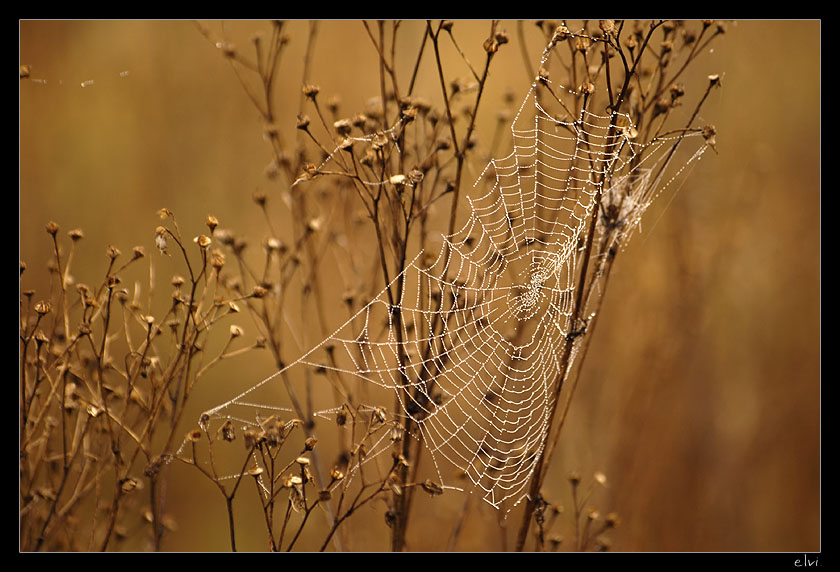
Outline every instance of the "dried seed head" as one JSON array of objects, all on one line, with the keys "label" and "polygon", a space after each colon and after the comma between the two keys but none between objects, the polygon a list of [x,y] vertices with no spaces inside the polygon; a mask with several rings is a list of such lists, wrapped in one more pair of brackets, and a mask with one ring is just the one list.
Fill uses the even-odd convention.
[{"label": "dried seed head", "polygon": [[120,486],[123,493],[129,493],[137,488],[138,482],[134,478],[128,477],[120,480]]},{"label": "dried seed head", "polygon": [[319,93],[320,89],[317,85],[308,84],[303,86],[302,93],[308,98],[314,100]]},{"label": "dried seed head", "polygon": [[68,235],[71,239],[74,242],[84,237],[83,231],[80,229],[73,229],[68,232]]},{"label": "dried seed head", "polygon": [[236,325],[231,325],[230,328],[230,336],[231,338],[235,338],[240,336],[244,334],[242,328]]},{"label": "dried seed head", "polygon": [[375,417],[380,423],[384,423],[386,420],[386,415],[384,409],[380,407],[375,407],[373,412]]},{"label": "dried seed head", "polygon": [[54,238],[60,228],[58,224],[54,221],[50,221],[45,227],[48,234],[52,235]]},{"label": "dried seed head", "polygon": [[582,94],[587,95],[591,95],[595,90],[595,86],[594,84],[589,82],[585,82],[580,86],[579,90]]},{"label": "dried seed head", "polygon": [[334,467],[331,471],[330,475],[332,480],[335,481],[339,481],[343,479],[345,475],[342,471],[337,468],[339,467]]},{"label": "dried seed head", "polygon": [[260,467],[255,465],[248,469],[248,474],[256,478],[257,477],[263,473],[263,469]]},{"label": "dried seed head", "polygon": [[109,258],[113,260],[119,257],[121,253],[118,248],[112,245],[109,245],[106,250],[106,254]]},{"label": "dried seed head", "polygon": [[576,486],[580,483],[581,479],[580,474],[576,472],[571,472],[568,478],[570,483],[574,486]]},{"label": "dried seed head", "polygon": [[313,437],[309,437],[304,441],[305,450],[309,451],[313,450],[317,442],[317,438]]},{"label": "dried seed head", "polygon": [[706,124],[708,125],[703,126],[701,131],[704,138],[710,146],[714,147],[716,143],[715,138],[717,132],[715,126],[711,124]]},{"label": "dried seed head", "polygon": [[257,298],[263,298],[268,294],[268,290],[264,287],[259,285],[255,285],[252,292],[252,297]]},{"label": "dried seed head", "polygon": [[591,45],[589,38],[585,37],[576,37],[575,40],[575,50],[585,54],[589,49]]},{"label": "dried seed head", "polygon": [[615,24],[614,20],[599,20],[599,26],[600,30],[606,34],[612,34],[615,30]]},{"label": "dried seed head", "polygon": [[219,223],[216,217],[212,215],[208,215],[206,218],[205,223],[208,227],[210,231],[211,235],[212,234],[218,225]]},{"label": "dried seed head", "polygon": [[298,115],[296,121],[296,128],[300,130],[307,130],[310,123],[310,118],[306,115]]},{"label": "dried seed head", "polygon": [[336,421],[337,425],[342,426],[346,424],[347,418],[347,413],[346,408],[343,404],[342,406],[336,415]]},{"label": "dried seed head", "polygon": [[206,250],[210,245],[213,241],[207,236],[202,234],[202,235],[197,236],[193,239],[195,243],[199,245],[199,247]]},{"label": "dried seed head", "polygon": [[217,272],[224,266],[226,260],[225,256],[222,252],[218,250],[214,250],[212,254],[211,260],[211,264]]},{"label": "dried seed head", "polygon": [[352,127],[352,122],[348,119],[342,119],[335,121],[333,125],[337,133],[345,137],[349,135],[351,131]]},{"label": "dried seed head", "polygon": [[607,486],[607,479],[606,475],[602,472],[599,471],[594,473],[594,478],[596,482],[605,487]]},{"label": "dried seed head", "polygon": [[165,227],[157,226],[155,233],[155,242],[156,246],[161,254],[167,254],[167,248],[166,231]]},{"label": "dried seed head", "polygon": [[24,79],[29,77],[31,73],[31,66],[27,64],[21,64],[20,67],[20,79]]},{"label": "dried seed head", "polygon": [[670,88],[670,92],[672,101],[675,101],[682,97],[685,93],[685,88],[683,84],[674,83]]},{"label": "dried seed head", "polygon": [[428,479],[421,484],[424,491],[433,496],[443,494],[443,490],[442,487],[430,479]]},{"label": "dried seed head", "polygon": [[329,502],[331,499],[331,492],[328,490],[323,490],[319,492],[319,502]]},{"label": "dried seed head", "polygon": [[708,75],[708,79],[710,82],[710,86],[714,87],[715,86],[720,86],[721,84],[721,79],[719,75],[719,74]]},{"label": "dried seed head", "polygon": [[617,513],[611,512],[606,516],[605,520],[605,524],[607,528],[613,528],[617,527],[620,523],[620,519]]},{"label": "dried seed head", "polygon": [[552,38],[551,43],[554,44],[564,41],[570,36],[570,31],[565,25],[561,25],[555,28]]},{"label": "dried seed head", "polygon": [[225,441],[230,442],[234,441],[236,437],[234,427],[232,421],[228,420],[218,429],[217,434]]},{"label": "dried seed head", "polygon": [[302,466],[303,467],[309,465],[310,461],[308,458],[301,456],[296,459],[296,463]]},{"label": "dried seed head", "polygon": [[186,436],[186,440],[193,442],[197,442],[201,440],[202,433],[200,429],[194,429],[188,432]]},{"label": "dried seed head", "polygon": [[34,309],[36,313],[42,316],[48,314],[51,310],[51,303],[42,300],[35,304]]},{"label": "dried seed head", "polygon": [[255,431],[251,429],[247,429],[243,435],[243,439],[246,449],[253,449],[257,444],[259,440],[259,434]]},{"label": "dried seed head", "polygon": [[658,99],[654,105],[654,117],[666,113],[670,109],[671,105],[671,101],[667,100],[664,96]]}]

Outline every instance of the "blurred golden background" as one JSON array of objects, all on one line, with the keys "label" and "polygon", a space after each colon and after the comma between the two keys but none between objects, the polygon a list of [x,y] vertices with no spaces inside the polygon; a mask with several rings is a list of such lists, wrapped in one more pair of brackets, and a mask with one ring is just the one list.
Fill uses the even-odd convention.
[{"label": "blurred golden background", "polygon": [[[820,219],[820,21],[737,21],[693,65],[685,84],[697,94],[710,74],[721,74],[722,84],[702,110],[703,120],[717,126],[717,154],[709,153],[652,207],[627,250],[620,255],[546,491],[557,502],[568,502],[566,474],[603,472],[608,479],[598,498],[599,509],[622,517],[611,547],[618,551],[817,551],[821,550]],[[30,78],[20,83],[20,259],[28,265],[21,286],[43,291],[48,286],[45,262],[52,250],[43,226],[52,219],[64,230],[82,228],[86,237],[74,263],[76,278],[97,281],[105,267],[105,247],[112,243],[125,252],[140,244],[154,257],[154,232],[161,206],[173,210],[187,237],[199,234],[208,213],[259,243],[264,218],[251,199],[253,192],[277,193],[264,172],[272,157],[259,116],[227,62],[191,21],[21,21],[19,63],[31,66]],[[379,93],[378,57],[360,21],[320,21],[309,78],[328,97],[340,93],[342,110],[349,117]],[[165,550],[227,550],[222,498],[196,475],[176,467],[167,505],[178,526],[165,540]],[[513,21],[503,21],[512,39],[493,60],[478,135],[489,139],[505,92],[511,92],[517,105],[529,86]],[[278,122],[293,139],[309,22],[290,22],[277,93]],[[408,549],[443,550],[461,501],[431,519],[417,521],[408,532]],[[501,550],[496,513],[482,506],[465,525],[460,550]],[[452,29],[471,62],[481,62],[488,21],[457,21]],[[356,550],[389,549],[380,505],[350,524],[353,528],[371,522]],[[237,509],[244,550],[264,550],[261,516],[244,502]],[[268,23],[237,21],[207,26],[238,46],[247,46],[253,33],[270,29]],[[401,27],[400,66],[410,71],[425,23],[408,21]],[[272,358],[260,354],[232,367],[246,384],[272,372]],[[441,90],[430,60],[419,73],[417,94],[437,102]],[[197,413],[226,395],[209,390],[195,406]],[[527,41],[533,61],[542,47],[540,35],[532,33]],[[446,53],[445,67],[467,74],[456,54]],[[289,216],[279,200],[270,204],[280,221]],[[468,180],[484,167],[477,162],[468,167]],[[347,317],[337,313],[332,324],[337,328]]]}]

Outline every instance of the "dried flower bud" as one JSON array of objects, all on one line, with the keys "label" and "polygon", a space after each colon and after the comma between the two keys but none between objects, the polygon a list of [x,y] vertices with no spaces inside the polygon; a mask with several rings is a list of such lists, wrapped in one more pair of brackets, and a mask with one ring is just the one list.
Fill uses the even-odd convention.
[{"label": "dried flower bud", "polygon": [[337,133],[345,137],[349,135],[351,131],[352,127],[352,122],[348,119],[342,119],[335,121],[333,125]]},{"label": "dried flower bud", "polygon": [[54,221],[50,221],[45,227],[48,234],[52,235],[54,238],[60,228],[58,224]]},{"label": "dried flower bud", "polygon": [[35,304],[34,309],[36,313],[42,316],[48,314],[51,310],[51,303],[42,300]]},{"label": "dried flower bud", "polygon": [[342,406],[336,415],[336,421],[337,425],[342,426],[346,424],[347,418],[347,414],[345,406]]},{"label": "dried flower bud", "polygon": [[303,86],[302,93],[308,98],[314,100],[319,93],[320,89],[317,85],[308,84]]},{"label": "dried flower bud", "polygon": [[667,100],[666,98],[662,97],[657,100],[654,105],[654,117],[666,113],[670,109],[671,105],[671,101]]},{"label": "dried flower bud", "polygon": [[342,480],[345,476],[343,472],[336,467],[334,467],[331,471],[330,475],[331,477],[334,481],[338,481]]},{"label": "dried flower bud", "polygon": [[313,450],[317,442],[317,438],[313,437],[309,437],[304,441],[305,450],[309,451]]},{"label": "dried flower bud", "polygon": [[192,240],[199,245],[199,247],[203,249],[207,249],[213,241],[207,236],[202,234],[202,235],[197,236]]},{"label": "dried flower bud", "polygon": [[244,334],[242,328],[236,325],[231,325],[230,328],[230,336],[231,338],[235,338],[240,336]]},{"label": "dried flower bud", "polygon": [[258,298],[262,298],[266,296],[268,294],[268,290],[264,287],[259,285],[255,286],[254,287],[252,293],[252,297]]},{"label": "dried flower bud", "polygon": [[248,469],[248,474],[256,478],[257,477],[263,473],[263,469],[260,467],[255,465]]},{"label": "dried flower bud", "polygon": [[424,491],[433,496],[443,494],[443,490],[442,487],[430,479],[428,479],[421,484]]},{"label": "dried flower bud", "polygon": [[310,123],[310,118],[306,115],[298,115],[296,121],[296,128],[300,130],[307,130]]},{"label": "dried flower bud", "polygon": [[208,215],[206,218],[205,223],[208,227],[211,233],[212,234],[215,229],[218,225],[219,223],[216,217],[212,215]]},{"label": "dried flower bud", "polygon": [[586,37],[576,37],[575,40],[575,50],[582,53],[586,53],[589,49],[591,44],[590,40]]},{"label": "dried flower bud", "polygon": [[120,486],[123,493],[129,493],[133,491],[137,487],[138,483],[134,478],[128,477],[120,480]]},{"label": "dried flower bud", "polygon": [[259,438],[258,433],[255,431],[250,429],[245,431],[243,435],[243,439],[246,449],[253,449],[257,445]]},{"label": "dried flower bud", "polygon": [[186,440],[193,442],[197,442],[201,440],[202,433],[200,429],[194,429],[188,432],[186,436]]},{"label": "dried flower bud", "polygon": [[119,249],[112,245],[109,245],[106,250],[106,254],[109,258],[113,260],[119,257],[121,253]]},{"label": "dried flower bud", "polygon": [[226,420],[226,422],[219,428],[217,432],[221,437],[224,441],[231,442],[235,440],[235,430],[233,424],[230,420]]},{"label": "dried flower bud", "polygon": [[222,252],[218,250],[214,250],[212,254],[211,260],[211,264],[217,272],[224,266],[226,260],[225,256]]}]

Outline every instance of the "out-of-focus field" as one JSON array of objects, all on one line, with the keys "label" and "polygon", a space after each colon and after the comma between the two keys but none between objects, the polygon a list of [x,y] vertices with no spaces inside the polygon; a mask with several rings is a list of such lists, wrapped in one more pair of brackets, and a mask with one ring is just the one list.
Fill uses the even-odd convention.
[{"label": "out-of-focus field", "polygon": [[[596,497],[601,512],[617,511],[622,523],[612,536],[614,551],[812,551],[821,550],[820,217],[820,22],[738,21],[693,65],[686,83],[690,94],[703,90],[708,74],[721,74],[722,84],[702,110],[703,119],[717,126],[717,154],[709,152],[654,204],[629,247],[620,254],[546,491],[557,502],[569,503],[566,474],[604,472],[608,485]],[[31,66],[31,77],[20,84],[20,259],[27,264],[23,288],[47,289],[48,221],[85,231],[72,273],[79,281],[101,281],[109,243],[126,252],[141,244],[154,257],[154,231],[161,206],[174,212],[187,237],[201,233],[206,215],[217,215],[222,225],[261,241],[263,218],[251,199],[253,192],[278,193],[263,171],[272,158],[259,117],[227,62],[191,22],[21,21],[20,62]],[[320,22],[310,77],[326,97],[340,93],[342,110],[349,117],[379,93],[378,57],[362,24],[355,21]],[[179,526],[164,541],[166,550],[227,550],[224,504],[211,485],[194,473],[175,466],[167,506]],[[504,93],[511,91],[518,103],[528,88],[514,22],[502,22],[512,39],[493,61],[478,136],[490,138]],[[294,139],[308,22],[290,22],[277,93],[278,123]],[[436,509],[418,513],[408,532],[408,549],[443,550],[463,501],[436,497]],[[213,384],[234,373],[246,384],[272,372],[270,356],[253,354],[243,362],[224,366],[195,397],[196,414],[231,394]],[[502,550],[496,514],[488,505],[470,513],[459,550]],[[379,504],[349,523],[359,538],[356,550],[386,550],[389,537]],[[237,507],[243,549],[264,550],[262,516],[244,498]],[[482,61],[488,22],[464,21],[453,26],[459,43],[474,64]],[[403,23],[400,67],[410,71],[424,22]],[[427,52],[415,92],[435,102],[441,97],[435,69]],[[251,34],[269,27],[261,22],[230,22],[224,31],[237,46],[247,48]],[[462,77],[468,72],[450,52],[444,65]],[[375,263],[373,245],[357,245],[360,259]],[[277,221],[289,220],[280,200],[274,200]],[[535,34],[528,44],[533,60],[542,48]],[[484,167],[477,161],[466,169],[469,180]],[[336,312],[331,324],[337,328],[347,317]],[[510,532],[518,527],[518,516],[506,522]]]}]

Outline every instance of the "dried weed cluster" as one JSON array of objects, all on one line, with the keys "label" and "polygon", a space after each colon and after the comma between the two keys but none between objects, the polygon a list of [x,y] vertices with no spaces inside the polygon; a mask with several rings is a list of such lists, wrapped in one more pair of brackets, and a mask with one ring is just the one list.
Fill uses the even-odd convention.
[{"label": "dried weed cluster", "polygon": [[[555,78],[573,92],[561,94],[571,115],[588,108],[621,112],[632,119],[635,140],[648,141],[677,132],[702,132],[709,146],[714,146],[715,127],[693,125],[701,105],[720,78],[710,77],[704,94],[689,94],[682,82],[692,61],[726,28],[717,22],[638,22],[605,20],[576,23],[542,21],[517,26],[516,38],[491,21],[479,65],[472,65],[456,41],[457,22],[427,22],[411,69],[397,69],[398,22],[363,23],[379,57],[380,81],[367,108],[344,114],[339,98],[324,96],[304,65],[299,107],[290,126],[288,110],[276,109],[277,89],[287,89],[290,81],[280,81],[281,57],[290,40],[281,21],[272,24],[270,34],[254,36],[250,47],[240,49],[202,23],[197,27],[229,63],[262,119],[264,135],[275,157],[264,172],[280,200],[258,191],[252,198],[267,222],[260,250],[210,216],[204,221],[207,231],[191,240],[182,235],[173,213],[163,208],[153,247],[181,263],[183,275],[170,278],[171,301],[156,315],[151,295],[163,287],[141,246],[127,256],[110,246],[102,279],[90,286],[74,281],[69,269],[84,233],[73,229],[64,240],[56,223],[46,226],[56,254],[48,263],[52,286],[46,294],[26,289],[21,262],[20,377],[21,550],[115,550],[123,540],[145,529],[153,549],[162,549],[167,528],[175,525],[166,510],[166,478],[186,465],[215,484],[226,506],[231,549],[237,548],[234,502],[244,488],[256,487],[270,550],[293,550],[311,528],[313,549],[343,548],[352,533],[344,524],[364,506],[381,502],[393,551],[415,548],[407,539],[419,492],[436,497],[447,492],[416,469],[424,452],[411,417],[392,415],[400,401],[371,405],[336,395],[330,423],[315,419],[310,386],[303,392],[286,382],[290,408],[247,428],[230,422],[218,427],[184,418],[187,403],[219,362],[254,350],[269,351],[278,369],[293,358],[286,315],[296,310],[308,317],[302,339],[321,340],[331,332],[325,297],[337,278],[321,265],[327,251],[341,251],[373,234],[374,248],[343,296],[349,316],[385,284],[392,303],[400,296],[401,275],[412,252],[429,247],[435,233],[456,227],[469,162],[480,164],[499,151],[512,114],[512,97],[498,107],[483,97],[497,52],[522,47],[524,67],[546,99],[562,97],[552,92]],[[510,549],[608,549],[604,534],[616,526],[619,518],[586,509],[590,495],[581,493],[580,476],[571,476],[572,510],[564,511],[540,494],[577,380],[578,367],[561,379],[552,431]],[[633,216],[619,197],[605,197],[582,244],[575,331],[566,347],[584,356],[601,298],[582,295],[604,286],[618,252],[616,239]],[[551,68],[535,69],[523,38],[537,32],[555,53]],[[441,46],[451,43],[462,56],[466,80],[443,65]],[[498,113],[498,131],[490,142],[476,139],[478,116]],[[379,457],[375,471],[363,463],[369,450],[385,439],[392,455]],[[420,90],[417,79],[421,65],[434,67],[440,84]],[[556,534],[555,520],[568,518],[575,541],[562,541]],[[672,111],[683,104],[693,110],[687,123],[671,126]],[[258,333],[250,340],[239,323],[246,315]],[[317,36],[313,23],[308,40],[307,65]],[[457,548],[459,525],[446,548]],[[465,502],[458,522],[473,508]],[[611,129],[631,129],[616,120]]]}]

